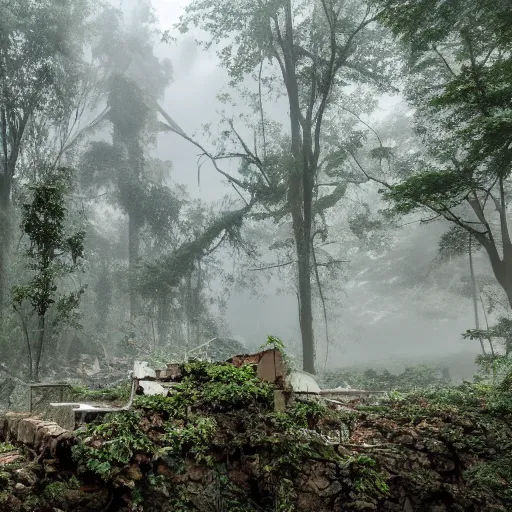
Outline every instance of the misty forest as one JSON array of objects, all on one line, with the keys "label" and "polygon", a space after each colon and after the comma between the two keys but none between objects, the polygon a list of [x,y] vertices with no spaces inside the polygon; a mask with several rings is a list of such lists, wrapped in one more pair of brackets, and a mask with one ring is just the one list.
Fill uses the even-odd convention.
[{"label": "misty forest", "polygon": [[443,512],[512,511],[512,236],[508,221],[512,189],[512,3],[501,0],[0,0],[0,511],[336,511]]}]

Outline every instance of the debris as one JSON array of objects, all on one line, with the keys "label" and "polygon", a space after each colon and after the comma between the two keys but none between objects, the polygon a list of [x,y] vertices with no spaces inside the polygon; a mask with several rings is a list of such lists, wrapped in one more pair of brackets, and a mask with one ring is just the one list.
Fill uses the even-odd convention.
[{"label": "debris", "polygon": [[294,371],[289,374],[287,378],[287,382],[295,393],[299,393],[320,394],[321,390],[316,381],[312,375],[306,372],[302,371]]},{"label": "debris", "polygon": [[133,378],[138,380],[149,379],[156,379],[156,374],[155,370],[151,369],[148,363],[144,361],[135,361],[133,367]]},{"label": "debris", "polygon": [[138,381],[141,389],[142,387],[143,394],[148,396],[155,395],[167,396],[168,390],[166,389],[160,384],[158,382],[145,380]]}]

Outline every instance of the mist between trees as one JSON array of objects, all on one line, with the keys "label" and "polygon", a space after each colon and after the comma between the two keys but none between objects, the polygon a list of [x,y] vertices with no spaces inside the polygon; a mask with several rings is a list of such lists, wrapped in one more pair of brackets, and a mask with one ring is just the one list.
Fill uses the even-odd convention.
[{"label": "mist between trees", "polygon": [[[265,293],[282,297],[282,323],[293,326],[285,343],[296,364],[311,373],[341,365],[368,325],[383,334],[392,325],[403,324],[402,338],[378,349],[393,356],[407,337],[412,345],[425,325],[433,337],[446,325],[454,326],[449,337],[458,348],[464,331],[468,350],[494,356],[510,351],[509,315],[512,302],[512,245],[507,218],[512,164],[512,12],[505,0],[457,0],[452,2],[380,0],[190,0],[173,20],[146,0],[120,7],[93,0],[0,0],[0,346],[2,362],[11,370],[35,380],[60,374],[87,353],[103,365],[140,356],[153,361],[181,360],[214,337],[223,356],[255,348],[229,329],[229,297]],[[225,78],[223,84],[192,82],[179,85],[215,97],[215,119],[180,119],[174,112],[187,112],[188,104],[175,93],[178,86],[169,55],[174,55],[182,48],[182,68],[214,62]],[[195,166],[164,160],[162,147],[196,158]],[[219,181],[219,194],[203,189]],[[187,127],[204,125],[195,133]],[[429,352],[427,342],[418,351]]]}]

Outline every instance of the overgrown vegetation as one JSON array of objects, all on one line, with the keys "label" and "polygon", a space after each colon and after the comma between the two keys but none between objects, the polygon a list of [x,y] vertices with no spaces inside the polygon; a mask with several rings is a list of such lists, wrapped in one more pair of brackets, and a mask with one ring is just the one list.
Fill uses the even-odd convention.
[{"label": "overgrown vegetation", "polygon": [[[58,480],[52,472],[42,481],[40,494],[29,495],[26,502],[33,512],[71,500],[77,503],[89,503],[82,489],[92,487],[104,505],[111,499],[121,510],[176,511],[293,511],[380,510],[391,503],[403,503],[406,497],[414,511],[433,503],[456,505],[462,509],[507,511],[512,501],[511,473],[512,427],[512,390],[501,384],[494,385],[490,374],[486,380],[457,386],[422,389],[415,385],[412,391],[390,391],[386,397],[352,400],[340,409],[319,399],[292,399],[284,413],[274,411],[273,386],[258,380],[251,365],[238,368],[228,364],[191,361],[180,365],[181,379],[173,388],[169,396],[137,396],[132,410],[109,415],[76,431],[78,443],[72,449],[73,466],[67,461]],[[9,489],[10,494],[0,494],[4,504],[16,494],[14,473],[8,465],[5,480],[0,474],[0,490]],[[0,453],[10,453],[15,447],[3,443]],[[414,383],[425,376],[420,370]],[[76,510],[87,510],[86,505],[78,505]],[[119,389],[110,391],[116,397]]]},{"label": "overgrown vegetation", "polygon": [[[84,287],[78,287],[69,293],[63,293],[59,288],[58,284],[65,282],[80,268],[84,252],[84,242],[85,232],[81,230],[71,232],[67,229],[69,222],[66,204],[66,194],[69,190],[72,177],[68,169],[60,168],[43,176],[38,183],[30,188],[31,199],[23,205],[22,229],[28,240],[26,252],[30,277],[27,283],[19,284],[14,287],[12,293],[12,302],[14,309],[21,318],[26,344],[29,380],[38,380],[43,349],[49,344],[51,333],[55,331],[63,324],[73,324],[77,327],[77,312]],[[36,329],[31,325],[35,316]],[[32,337],[29,333],[34,331],[38,333]],[[51,326],[47,325],[51,319]],[[49,318],[50,313],[54,314]]]},{"label": "overgrown vegetation", "polygon": [[0,454],[3,453],[11,451],[17,449],[12,444],[8,443],[1,443],[0,441]]},{"label": "overgrown vegetation", "polygon": [[433,387],[434,388],[442,388],[450,385],[451,380],[447,369],[441,369],[425,365],[406,367],[402,372],[393,372],[386,369],[381,370],[377,370],[370,368],[361,371],[353,370],[335,370],[329,371],[322,375],[322,380],[326,387],[331,388],[349,386],[356,389],[363,389],[379,391],[390,391],[394,390],[405,391],[416,389]]},{"label": "overgrown vegetation", "polygon": [[[239,368],[226,364],[212,364],[201,361],[194,361],[181,365],[182,379],[169,397],[156,396],[136,397],[133,411],[108,416],[101,423],[90,425],[77,432],[82,442],[75,447],[73,456],[84,472],[92,472],[107,481],[130,488],[132,499],[148,499],[152,489],[164,489],[179,503],[193,507],[193,502],[187,500],[187,485],[172,485],[173,478],[185,473],[190,464],[201,466],[201,473],[225,471],[220,499],[229,501],[230,505],[226,510],[252,510],[242,498],[244,491],[225,478],[235,468],[240,469],[240,462],[247,452],[257,453],[259,462],[247,478],[261,480],[262,494],[253,498],[260,506],[288,510],[283,499],[283,485],[293,486],[304,465],[317,459],[328,460],[348,476],[343,492],[376,502],[387,493],[387,485],[370,457],[343,457],[323,441],[322,433],[342,432],[346,439],[355,419],[350,415],[337,413],[316,402],[297,402],[284,413],[273,412],[273,387],[257,379],[253,367],[249,365]],[[290,500],[296,491],[290,490]]]},{"label": "overgrown vegetation", "polygon": [[90,401],[123,402],[127,402],[129,398],[131,389],[130,381],[127,380],[126,382],[117,386],[103,389],[92,390],[82,386],[74,386],[71,391],[72,393],[73,400],[80,401]]},{"label": "overgrown vegetation", "polygon": [[[52,510],[322,512],[354,510],[505,512],[512,509],[512,235],[508,221],[512,188],[512,11],[508,0],[187,0],[174,28],[178,37],[194,29],[203,41],[180,40],[178,71],[185,80],[201,67],[200,89],[187,96],[172,79],[172,64],[160,56],[174,35],[160,32],[161,23],[149,0],[137,0],[131,10],[98,0],[0,0],[0,355],[1,399],[7,408],[20,407],[12,398],[26,380],[94,382],[93,389],[74,387],[73,401],[127,403],[130,383],[101,389],[105,382],[124,382],[134,360],[143,359],[159,365],[180,361],[180,380],[169,385],[169,396],[136,396],[133,406],[79,428],[74,441],[58,431],[34,450],[11,445],[14,432],[27,433],[22,419],[0,441],[0,510],[27,512]],[[240,332],[231,333],[227,313],[238,312],[227,299],[234,291],[248,294],[263,286],[262,274],[292,307],[272,310],[296,353],[285,354],[283,340],[270,335],[262,348],[279,349],[289,371],[294,360],[309,373],[343,363],[341,345],[362,341],[373,330],[363,354],[392,337],[412,350],[439,339],[439,353],[454,336],[450,328],[471,309],[475,325],[462,336],[481,345],[480,371],[473,381],[452,387],[449,368],[409,367],[404,370],[325,371],[321,385],[386,391],[363,399],[292,396],[281,380],[274,385],[260,381],[254,368],[192,359],[227,359],[243,348],[253,351],[256,334],[241,321]],[[198,101],[184,106],[191,130],[204,127],[204,134],[191,136],[166,112],[166,98],[200,98],[209,105],[219,77],[225,87],[216,97],[215,117]],[[206,167],[229,185],[227,196],[215,186],[201,199],[185,188],[196,155],[198,186]],[[175,163],[161,159],[160,138],[181,156]],[[213,66],[204,68],[198,51],[217,51]],[[385,104],[402,113],[381,119]],[[423,341],[414,321],[426,320]],[[243,306],[240,315],[256,316],[250,306]],[[391,319],[395,333],[381,336]],[[172,115],[181,115],[175,100]]]}]

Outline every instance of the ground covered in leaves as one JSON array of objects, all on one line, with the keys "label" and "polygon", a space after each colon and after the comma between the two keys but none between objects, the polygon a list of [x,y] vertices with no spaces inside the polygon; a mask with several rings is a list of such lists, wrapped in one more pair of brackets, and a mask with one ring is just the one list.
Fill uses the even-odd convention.
[{"label": "ground covered in leaves", "polygon": [[0,511],[34,512],[77,511],[241,511],[322,512],[355,510],[372,511],[512,511],[512,392],[481,384],[467,384],[458,388],[402,394],[392,393],[377,404],[357,400],[338,410],[316,402],[292,401],[285,413],[273,412],[274,387],[257,380],[253,368],[195,362],[182,365],[182,380],[170,397],[137,397],[133,411],[111,415],[76,432],[77,441],[71,452],[59,460],[50,460],[0,441]]}]

